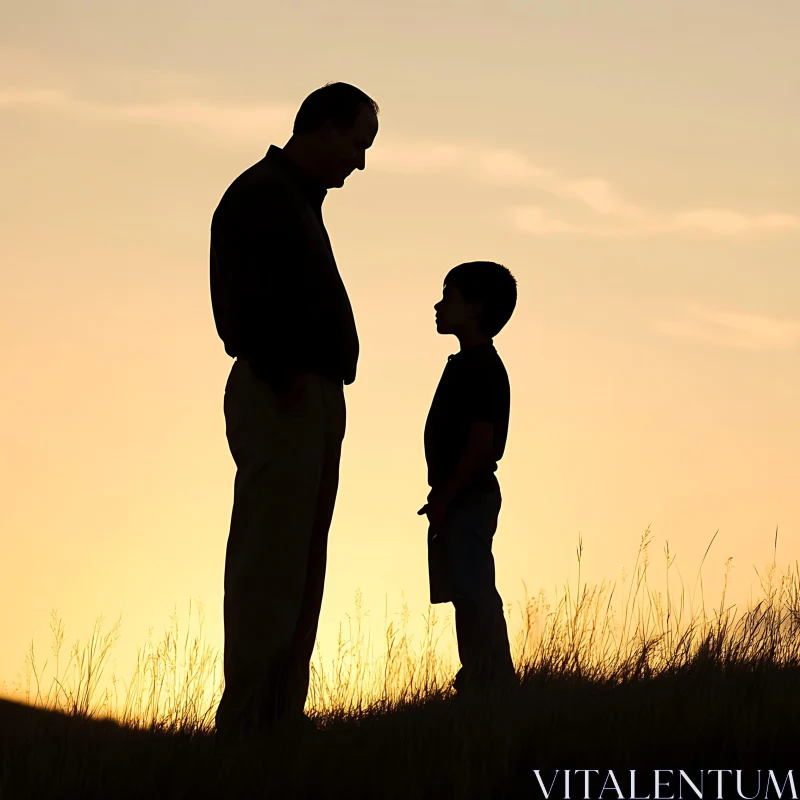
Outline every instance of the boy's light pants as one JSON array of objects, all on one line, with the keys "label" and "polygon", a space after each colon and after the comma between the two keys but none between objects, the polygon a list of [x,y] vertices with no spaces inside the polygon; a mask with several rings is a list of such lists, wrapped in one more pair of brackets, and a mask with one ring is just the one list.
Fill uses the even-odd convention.
[{"label": "boy's light pants", "polygon": [[216,716],[218,733],[258,732],[269,728],[281,717],[301,716],[309,687],[309,663],[313,652],[324,587],[328,536],[338,488],[340,458],[346,423],[346,410],[342,383],[317,374],[311,375],[305,394],[295,408],[281,414],[275,391],[253,373],[247,361],[240,358],[234,362],[225,388],[224,409],[227,439],[237,468],[224,575],[224,691]]}]

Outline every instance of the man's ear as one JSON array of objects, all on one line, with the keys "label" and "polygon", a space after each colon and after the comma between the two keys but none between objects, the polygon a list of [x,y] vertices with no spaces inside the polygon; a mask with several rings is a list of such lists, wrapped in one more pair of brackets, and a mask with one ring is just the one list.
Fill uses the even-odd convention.
[{"label": "man's ear", "polygon": [[315,133],[320,142],[328,142],[336,133],[336,129],[332,120],[326,119]]}]

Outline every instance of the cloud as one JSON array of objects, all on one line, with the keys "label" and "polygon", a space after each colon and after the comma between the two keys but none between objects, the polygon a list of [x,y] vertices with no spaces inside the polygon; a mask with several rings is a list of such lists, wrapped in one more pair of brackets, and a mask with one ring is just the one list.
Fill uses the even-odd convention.
[{"label": "cloud", "polygon": [[482,176],[491,180],[501,182],[521,182],[544,177],[550,175],[553,171],[532,164],[520,153],[511,149],[488,149],[481,149],[476,153],[472,163],[477,166],[477,172]]},{"label": "cloud", "polygon": [[59,90],[37,90],[23,89],[21,90],[0,90],[0,106],[11,106],[26,105],[41,106],[53,108],[58,106],[67,107],[73,99],[67,93]]},{"label": "cloud", "polygon": [[382,137],[379,145],[370,150],[367,157],[369,166],[380,171],[408,174],[423,174],[448,171],[465,159],[465,147],[451,143],[432,140],[399,141],[390,139],[386,140]]},{"label": "cloud", "polygon": [[388,172],[408,174],[426,174],[433,171],[438,173],[449,172],[456,175],[467,176],[483,181],[506,183],[521,183],[550,174],[550,170],[531,164],[524,155],[512,149],[487,147],[430,139],[402,139],[381,133],[376,145],[368,154],[368,162],[371,169]]},{"label": "cloud", "polygon": [[235,140],[255,140],[262,141],[288,129],[293,121],[295,113],[287,108],[245,105],[215,106],[198,102],[188,102],[171,105],[140,105],[122,106],[117,108],[117,115],[121,118],[189,128],[200,128],[212,133],[219,138]]},{"label": "cloud", "polygon": [[605,215],[636,218],[642,218],[646,215],[641,209],[623,199],[606,180],[595,178],[588,178],[576,181],[565,181],[557,182],[549,187],[552,192],[559,195],[573,198],[578,200],[596,212]]},{"label": "cloud", "polygon": [[714,309],[698,302],[688,303],[685,310],[690,318],[659,319],[653,322],[654,329],[665,335],[692,340],[718,347],[754,351],[791,349],[800,346],[800,321],[761,316],[747,313]]},{"label": "cloud", "polygon": [[[517,184],[578,205],[596,216],[596,221],[584,224],[552,216],[541,204],[509,206],[505,217],[515,229],[536,236],[564,235],[612,238],[643,237],[679,233],[732,237],[800,230],[800,215],[787,213],[744,214],[730,209],[696,208],[671,214],[650,211],[625,198],[611,182],[601,177],[567,177],[554,168],[532,163],[525,155],[513,149],[431,139],[411,139],[382,134],[366,158],[370,169],[388,173],[414,175],[443,174],[496,184]],[[290,135],[295,109],[279,105],[225,104],[196,100],[159,103],[116,103],[80,99],[62,90],[0,90],[0,108],[28,107],[103,122],[128,122],[169,126],[196,135],[205,135],[227,143],[261,143]]]},{"label": "cloud", "polygon": [[673,233],[697,233],[731,237],[744,237],[748,235],[777,231],[800,230],[800,215],[777,213],[754,215],[747,215],[724,209],[699,209],[661,217],[643,210],[633,213],[604,212],[613,220],[599,225],[573,224],[568,223],[539,226],[526,223],[532,218],[537,220],[543,212],[540,206],[515,205],[508,208],[511,224],[523,231],[540,235],[561,232],[590,237],[629,238],[655,236]]},{"label": "cloud", "polygon": [[624,238],[655,236],[673,233],[698,233],[719,236],[742,236],[767,232],[800,230],[800,215],[785,213],[746,214],[726,209],[703,208],[670,214],[655,213],[630,202],[605,179],[594,177],[575,180],[560,176],[555,169],[539,169],[531,178],[530,184],[540,190],[563,199],[573,200],[600,216],[597,224],[576,224],[552,217],[539,205],[515,205],[508,208],[509,217],[513,226],[522,231],[536,235],[566,234],[593,237]]},{"label": "cloud", "polygon": [[521,230],[538,235],[544,235],[552,233],[576,233],[581,231],[578,227],[549,215],[540,206],[520,206],[512,209],[513,220],[515,225]]},{"label": "cloud", "polygon": [[[540,205],[515,205],[508,208],[511,225],[519,230],[533,235],[570,234],[586,237],[611,238],[617,239],[643,236],[644,225],[618,224],[609,224],[591,225],[571,223],[548,214]],[[655,229],[651,228],[649,232],[654,233]]]},{"label": "cloud", "polygon": [[734,211],[717,209],[698,209],[673,216],[672,230],[685,230],[696,229],[720,235],[736,235],[762,231],[796,229],[800,228],[800,215],[780,214],[745,215]]},{"label": "cloud", "polygon": [[216,138],[238,142],[250,140],[261,141],[285,132],[293,120],[295,112],[287,107],[246,104],[216,104],[199,101],[187,101],[158,104],[132,104],[82,100],[60,90],[27,90],[0,90],[0,107],[31,107],[89,120],[110,122],[127,121],[178,127],[185,130],[210,134]]}]

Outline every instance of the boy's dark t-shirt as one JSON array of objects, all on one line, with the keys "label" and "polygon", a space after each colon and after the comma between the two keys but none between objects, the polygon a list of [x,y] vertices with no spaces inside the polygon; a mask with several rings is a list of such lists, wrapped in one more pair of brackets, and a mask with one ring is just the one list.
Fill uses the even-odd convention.
[{"label": "boy's dark t-shirt", "polygon": [[425,427],[424,438],[425,455],[428,468],[428,483],[431,488],[437,487],[454,471],[467,444],[471,422],[476,421],[489,421],[494,423],[494,461],[459,493],[458,497],[487,493],[497,490],[499,486],[496,476],[497,463],[503,455],[507,437],[510,409],[510,385],[505,367],[491,340],[449,356],[430,408]]}]

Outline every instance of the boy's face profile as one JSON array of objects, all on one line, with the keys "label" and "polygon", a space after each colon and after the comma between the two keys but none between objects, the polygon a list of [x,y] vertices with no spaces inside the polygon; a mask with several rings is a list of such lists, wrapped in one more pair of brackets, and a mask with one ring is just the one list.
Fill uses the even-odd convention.
[{"label": "boy's face profile", "polygon": [[437,332],[444,334],[467,334],[479,332],[478,323],[482,308],[482,303],[468,303],[456,285],[444,283],[442,300],[435,304]]}]

